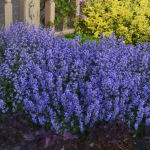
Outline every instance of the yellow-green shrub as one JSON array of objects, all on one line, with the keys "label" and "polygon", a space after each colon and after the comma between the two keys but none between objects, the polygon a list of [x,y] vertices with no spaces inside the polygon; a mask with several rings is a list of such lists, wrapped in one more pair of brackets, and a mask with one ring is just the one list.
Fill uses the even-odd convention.
[{"label": "yellow-green shrub", "polygon": [[99,37],[100,36],[100,32],[104,32],[104,37],[108,37],[111,33],[111,32],[115,32],[115,36],[117,39],[122,36],[124,37],[124,43],[127,44],[131,44],[136,45],[137,40],[138,41],[143,42],[148,42],[150,41],[150,37],[149,32],[150,34],[150,11],[149,6],[150,8],[150,2],[147,0],[123,0],[119,1],[117,0],[101,0],[98,4],[95,0],[91,0],[91,7],[88,8],[87,2],[85,2],[86,8],[82,8],[82,14],[88,17],[88,18],[82,20],[80,17],[79,22],[74,23],[76,32],[80,30],[80,32],[86,34],[90,34],[93,30],[93,34],[91,34],[91,35],[95,37]]}]

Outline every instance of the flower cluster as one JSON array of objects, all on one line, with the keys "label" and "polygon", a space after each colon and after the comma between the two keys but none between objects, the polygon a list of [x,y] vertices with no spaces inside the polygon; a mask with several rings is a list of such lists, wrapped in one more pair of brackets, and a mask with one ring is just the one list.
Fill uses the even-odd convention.
[{"label": "flower cluster", "polygon": [[103,39],[98,42],[94,41],[91,44],[89,41],[80,45],[77,43],[81,41],[81,37],[75,37],[75,40],[70,41],[67,39],[62,40],[64,36],[55,37],[55,35],[51,33],[51,29],[44,29],[39,26],[38,32],[33,25],[29,33],[29,23],[25,24],[25,27],[21,22],[11,25],[9,31],[4,29],[0,31],[0,37],[2,37],[0,48],[2,50],[0,62],[0,83],[1,105],[2,110],[6,107],[13,113],[19,110],[24,110],[26,114],[30,115],[35,123],[39,123],[42,125],[48,123],[52,125],[53,129],[59,133],[62,126],[65,120],[66,130],[74,132],[79,130],[83,133],[86,129],[86,127],[92,127],[96,121],[103,120],[110,121],[121,118],[129,124],[134,121],[135,128],[137,131],[139,125],[144,117],[146,117],[146,124],[149,125],[149,112],[150,108],[149,97],[150,81],[149,68],[149,49],[146,44],[139,44],[135,47],[131,45],[126,45],[122,42],[124,38],[116,40],[113,35]]}]

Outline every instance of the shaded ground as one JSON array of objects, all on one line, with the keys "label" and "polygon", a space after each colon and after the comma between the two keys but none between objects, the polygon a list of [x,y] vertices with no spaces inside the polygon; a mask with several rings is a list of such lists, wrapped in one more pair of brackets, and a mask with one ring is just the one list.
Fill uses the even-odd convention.
[{"label": "shaded ground", "polygon": [[[59,148],[58,150],[83,150],[81,149],[88,150],[149,150],[150,148],[150,139],[148,140],[144,138],[144,136],[135,137],[130,136],[127,138],[123,138],[119,139],[120,141],[121,142],[118,141],[116,145],[114,145],[111,147],[104,147],[109,144],[108,143],[104,146],[101,140],[105,138],[108,142],[110,141],[109,138],[106,139],[104,131],[98,127],[99,125],[100,124],[95,124],[94,127],[91,127],[96,131],[96,135],[95,133],[93,137],[92,135],[91,132],[78,136],[79,138],[80,139],[75,139],[72,141],[71,142],[71,149],[62,149],[62,147],[60,148],[59,145],[55,145],[55,147]],[[13,120],[8,117],[5,116],[7,115],[3,115],[3,119],[5,120],[5,123],[1,123],[0,126],[0,150],[19,150],[24,150],[28,149],[25,147],[21,147],[21,142],[23,139],[23,134],[31,134],[31,133],[35,134],[35,132],[40,130],[42,128],[34,126],[34,128],[28,125],[27,121],[19,118],[20,117],[16,117],[16,120]],[[45,148],[41,146],[38,146],[37,150],[44,150]],[[53,150],[53,148],[48,148],[45,150]],[[30,141],[27,141],[27,145]],[[80,148],[78,145],[76,144],[80,144]],[[67,143],[65,140],[64,144]],[[17,149],[16,145],[19,148]],[[13,148],[15,148],[16,146],[16,149]]]}]

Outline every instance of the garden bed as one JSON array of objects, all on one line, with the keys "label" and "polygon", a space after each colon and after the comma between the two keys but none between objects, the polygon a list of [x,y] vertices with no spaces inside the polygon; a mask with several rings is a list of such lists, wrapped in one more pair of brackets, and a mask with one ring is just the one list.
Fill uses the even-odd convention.
[{"label": "garden bed", "polygon": [[[107,150],[149,150],[150,148],[150,138],[149,140],[144,138],[144,136],[140,136],[136,137],[129,136],[128,138],[121,138],[119,142],[113,146],[112,147],[108,147],[108,143],[110,142],[109,138],[106,138],[104,131],[98,127],[98,124],[96,124],[91,128],[94,130],[86,134],[82,135],[79,136],[79,139],[75,139],[71,141],[72,148],[68,149],[64,149],[58,145],[55,145],[55,148],[59,147],[58,149],[59,150]],[[25,141],[28,142],[24,144],[27,145],[21,148],[21,142],[24,138],[23,134],[31,134],[31,133],[35,134],[35,132],[41,130],[41,128],[39,127],[34,126],[34,127],[29,126],[27,122],[20,118],[19,116],[12,122],[12,119],[3,115],[3,117],[8,121],[5,123],[1,123],[0,126],[0,150],[26,150],[28,145],[33,143],[29,141]],[[44,144],[38,145],[37,150],[44,150],[44,146],[42,146]],[[106,139],[107,143],[106,145],[102,144],[102,139]],[[52,148],[48,148],[45,150],[55,150]],[[12,127],[12,123],[14,125],[15,125],[16,123],[17,127]],[[67,144],[67,141],[63,141],[64,145]]]}]

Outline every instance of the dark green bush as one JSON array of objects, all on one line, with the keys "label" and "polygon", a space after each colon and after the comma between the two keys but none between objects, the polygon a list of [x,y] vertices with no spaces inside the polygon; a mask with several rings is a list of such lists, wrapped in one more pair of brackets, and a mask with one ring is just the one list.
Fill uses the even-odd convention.
[{"label": "dark green bush", "polygon": [[81,42],[78,43],[80,44],[86,42],[88,41],[86,40],[90,40],[90,42],[96,41],[97,43],[100,39],[101,41],[101,38],[92,37],[92,36],[81,33],[76,33],[72,34],[68,34],[64,36],[66,37],[63,39],[70,39],[68,40],[76,38],[74,37],[76,36],[83,36],[80,38],[82,38]]}]

